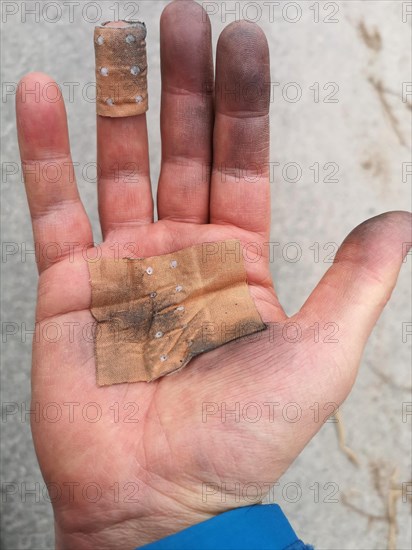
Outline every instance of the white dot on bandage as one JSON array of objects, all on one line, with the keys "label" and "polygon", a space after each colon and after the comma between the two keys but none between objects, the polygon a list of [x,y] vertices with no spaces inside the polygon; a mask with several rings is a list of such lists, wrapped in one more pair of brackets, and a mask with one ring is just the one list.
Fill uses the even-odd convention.
[{"label": "white dot on bandage", "polygon": [[137,66],[132,66],[130,70],[131,74],[136,76],[137,75],[140,73],[140,68]]},{"label": "white dot on bandage", "polygon": [[136,41],[135,37],[132,35],[127,35],[125,40],[126,40],[127,43],[130,44]]},{"label": "white dot on bandage", "polygon": [[104,43],[104,39],[103,36],[98,36],[96,41],[98,45],[102,45]]},{"label": "white dot on bandage", "polygon": [[103,76],[108,76],[109,72],[108,68],[104,67],[103,66],[100,70],[100,72],[102,75]]}]

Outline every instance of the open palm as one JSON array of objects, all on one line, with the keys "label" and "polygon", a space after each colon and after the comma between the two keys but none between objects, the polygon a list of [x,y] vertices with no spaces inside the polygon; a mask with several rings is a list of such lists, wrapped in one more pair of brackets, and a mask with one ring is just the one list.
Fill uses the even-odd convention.
[{"label": "open palm", "polygon": [[[265,36],[258,26],[244,21],[227,26],[219,40],[214,88],[209,20],[199,6],[191,2],[174,2],[165,9],[161,21],[162,89],[162,165],[158,195],[159,221],[154,224],[145,116],[114,119],[98,117],[99,210],[104,242],[95,248],[89,222],[82,206],[72,172],[64,104],[24,97],[24,89],[33,89],[34,81],[49,87],[51,79],[37,72],[25,76],[16,95],[19,141],[38,257],[40,275],[37,311],[38,330],[33,352],[33,401],[43,413],[32,426],[37,455],[53,501],[58,548],[131,548],[181,529],[232,507],[250,504],[241,488],[253,480],[267,490],[266,481],[276,481],[351,389],[365,342],[395,283],[408,237],[410,218],[407,213],[389,213],[365,222],[350,234],[338,252],[337,259],[303,307],[293,318],[288,319],[277,300],[270,276],[267,243],[269,239],[269,56]],[[250,294],[269,330],[229,344],[193,359],[182,372],[151,382],[97,387],[88,261],[99,256],[144,257],[169,253],[195,244],[238,238],[246,250],[261,251],[259,258],[245,259]],[[57,182],[43,176],[38,180],[33,165],[44,166],[51,161],[59,163],[62,175]],[[335,333],[332,339],[315,333],[329,323]],[[262,92],[251,99],[246,90],[253,84]],[[313,403],[319,403],[320,416],[314,414]]]}]

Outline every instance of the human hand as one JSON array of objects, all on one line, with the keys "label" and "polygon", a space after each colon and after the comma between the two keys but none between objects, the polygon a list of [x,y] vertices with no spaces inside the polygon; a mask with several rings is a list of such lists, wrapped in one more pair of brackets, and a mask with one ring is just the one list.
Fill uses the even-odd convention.
[{"label": "human hand", "polygon": [[[54,103],[23,96],[22,84],[17,95],[17,116],[20,147],[38,257],[40,275],[36,316],[39,332],[51,321],[66,329],[57,343],[40,336],[33,349],[32,399],[42,410],[53,402],[68,410],[64,403],[73,403],[77,412],[96,402],[103,413],[97,423],[75,412],[54,423],[42,417],[31,425],[36,451],[46,484],[63,491],[53,502],[58,548],[130,548],[154,540],[247,502],[239,501],[230,491],[236,483],[276,481],[323,424],[315,419],[310,405],[318,401],[320,412],[327,403],[341,404],[351,389],[366,340],[395,284],[411,226],[408,213],[388,213],[363,223],[348,236],[338,253],[335,262],[299,312],[288,319],[277,299],[270,276],[267,243],[269,239],[269,52],[264,34],[256,25],[245,22],[232,23],[223,31],[218,44],[215,100],[208,85],[214,80],[209,23],[196,3],[177,2],[167,6],[161,21],[162,85],[162,164],[158,195],[159,221],[154,224],[145,115],[115,120],[98,116],[99,211],[104,240],[98,249],[111,258],[115,249],[129,256],[131,242],[140,257],[169,253],[195,244],[236,238],[245,246],[253,241],[266,253],[258,262],[245,262],[250,293],[269,330],[198,356],[180,373],[153,382],[97,387],[93,342],[84,336],[84,327],[94,322],[90,312],[91,293],[87,257],[94,258],[92,231],[73,180],[64,101]],[[254,401],[264,413],[258,422],[222,420],[221,414],[204,414],[206,403],[226,404],[228,410]],[[339,326],[338,343],[315,342],[312,327],[332,322]],[[42,166],[53,159],[62,168],[60,181],[37,180],[32,165]],[[278,411],[291,402],[298,403],[303,415],[297,423],[286,422]],[[33,73],[24,78],[27,89],[51,84],[49,76]],[[251,83],[263,91],[257,101],[247,101],[247,94],[232,95],[226,90],[246,90]],[[294,322],[303,333],[299,342],[288,341],[282,328]],[[50,260],[44,252],[50,242],[71,254]],[[102,493],[95,503],[82,489],[94,482]],[[130,178],[130,166],[139,166],[138,182]],[[204,500],[204,486],[220,488]],[[256,182],[245,179],[257,167]],[[274,412],[266,403],[280,403]],[[65,243],[78,242],[73,252]]]}]

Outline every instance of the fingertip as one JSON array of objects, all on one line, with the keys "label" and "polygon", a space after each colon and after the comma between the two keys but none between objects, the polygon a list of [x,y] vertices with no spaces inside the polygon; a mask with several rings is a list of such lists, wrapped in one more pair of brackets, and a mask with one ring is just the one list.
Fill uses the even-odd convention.
[{"label": "fingertip", "polygon": [[47,74],[39,72],[32,72],[23,76],[19,81],[16,93],[16,111],[18,123],[23,116],[26,120],[30,114],[30,120],[25,121],[33,126],[40,125],[46,128],[48,124],[52,124],[57,115],[65,114],[65,107],[60,88],[56,82]]},{"label": "fingertip", "polygon": [[31,71],[22,76],[18,84],[19,87],[23,82],[28,82],[35,81],[41,83],[51,82],[55,82],[53,78],[49,75],[46,73],[39,71]]},{"label": "fingertip", "polygon": [[189,17],[195,21],[201,23],[211,29],[211,25],[209,16],[205,9],[199,4],[193,0],[173,0],[163,9],[160,20],[160,24],[163,29],[170,25],[175,25],[185,21]]},{"label": "fingertip", "polygon": [[268,42],[265,33],[257,24],[244,20],[230,23],[222,32],[219,38],[217,48],[216,73],[216,98],[217,110],[224,112],[232,112],[240,111],[267,114],[270,106],[270,62]]},{"label": "fingertip", "polygon": [[388,211],[366,221],[372,222],[374,221],[380,222],[387,226],[392,228],[392,230],[397,231],[401,233],[410,232],[412,227],[412,213],[407,211],[399,210],[395,211]]},{"label": "fingertip", "polygon": [[405,211],[388,211],[366,220],[353,229],[346,238],[336,258],[336,261],[350,259],[351,263],[358,263],[365,266],[369,264],[374,267],[378,264],[382,267],[392,263],[396,267],[401,259],[407,255],[412,243],[412,213]]},{"label": "fingertip", "polygon": [[[267,38],[265,32],[257,23],[246,20],[239,20],[232,22],[225,27],[221,33],[218,40],[218,47],[229,47],[240,54],[247,48],[249,52],[255,52],[255,54],[259,54],[260,57],[269,55],[269,48]],[[238,51],[240,47],[241,52]]]},{"label": "fingertip", "polygon": [[166,87],[177,88],[182,88],[186,90],[196,92],[200,89],[206,88],[213,79],[213,59],[211,37],[211,27],[209,18],[203,7],[192,0],[179,0],[171,3],[164,10],[161,17],[160,28],[161,62],[161,67],[163,83]]},{"label": "fingertip", "polygon": [[19,142],[22,154],[26,155],[28,150],[42,151],[47,150],[54,150],[67,151],[67,123],[65,107],[60,88],[56,82],[49,75],[39,72],[32,72],[25,75],[20,79],[16,92],[16,116]]},{"label": "fingertip", "polygon": [[367,227],[382,223],[387,225],[396,227],[397,226],[405,228],[408,225],[410,225],[412,218],[412,213],[407,211],[399,210],[390,211],[384,212],[366,220],[359,225],[355,230],[364,226]]},{"label": "fingertip", "polygon": [[53,104],[62,102],[62,96],[60,88],[53,78],[45,73],[39,72],[30,72],[22,77],[18,84],[16,92],[16,104],[18,108],[26,106],[47,104]]}]

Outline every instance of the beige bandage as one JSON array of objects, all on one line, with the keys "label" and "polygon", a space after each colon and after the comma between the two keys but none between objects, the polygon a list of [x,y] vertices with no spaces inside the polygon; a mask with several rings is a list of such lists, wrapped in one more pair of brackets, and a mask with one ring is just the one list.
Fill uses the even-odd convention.
[{"label": "beige bandage", "polygon": [[215,348],[237,338],[263,330],[265,326],[249,293],[239,241],[226,241],[218,243],[206,243],[181,250],[171,254],[141,259],[127,259],[117,260],[104,258],[89,264],[92,292],[91,312],[97,323],[95,335],[95,351],[98,385],[107,385],[126,382],[151,381],[182,368],[196,355]]},{"label": "beige bandage", "polygon": [[138,115],[148,111],[147,74],[146,43],[146,25],[142,22],[117,21],[104,23],[100,26],[95,27],[94,37],[96,68],[96,83],[97,87],[96,108],[99,115],[111,117],[121,117]]}]

